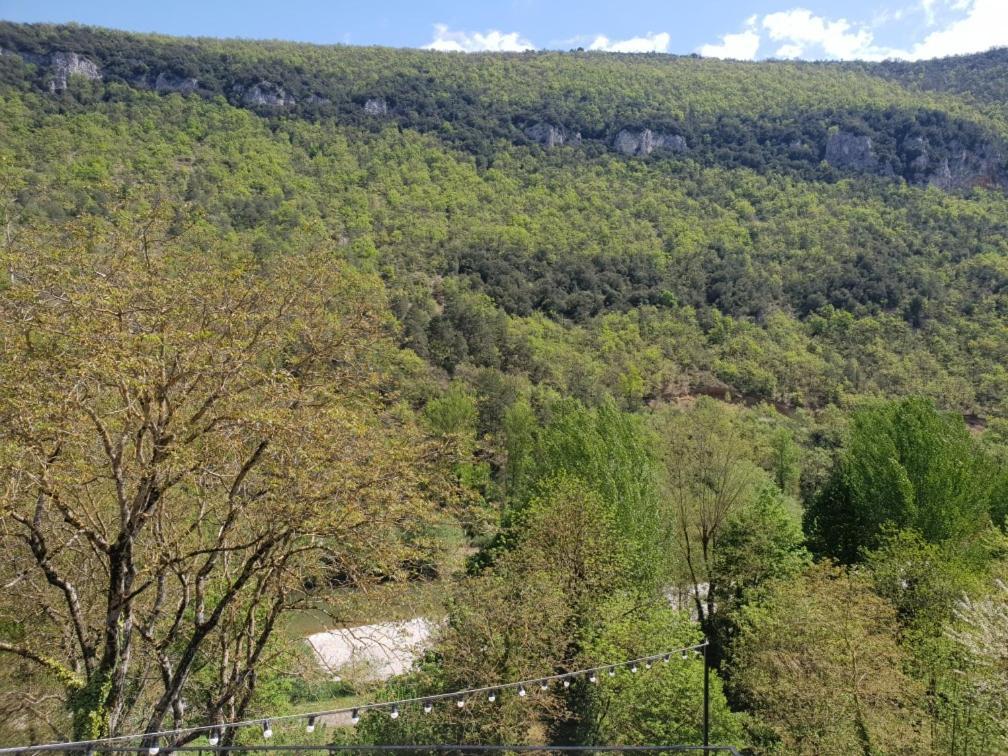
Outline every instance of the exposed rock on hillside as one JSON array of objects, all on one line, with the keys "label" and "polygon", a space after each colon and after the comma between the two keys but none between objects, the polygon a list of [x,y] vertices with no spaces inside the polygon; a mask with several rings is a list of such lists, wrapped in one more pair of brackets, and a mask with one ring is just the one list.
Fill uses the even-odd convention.
[{"label": "exposed rock on hillside", "polygon": [[90,80],[98,80],[102,78],[99,68],[93,61],[74,52],[54,52],[51,56],[50,60],[53,76],[49,83],[50,92],[66,90],[70,76],[80,76]]},{"label": "exposed rock on hillside", "polygon": [[1008,180],[1004,171],[1004,157],[988,147],[979,154],[963,149],[957,150],[951,158],[945,157],[928,179],[929,185],[946,190],[968,189],[978,186],[991,187],[999,184],[1004,185]]},{"label": "exposed rock on hillside", "polygon": [[243,104],[254,107],[281,107],[292,106],[296,104],[295,98],[287,94],[282,86],[270,82],[262,81],[247,89],[241,85],[235,85],[234,92],[239,95]]},{"label": "exposed rock on hillside", "polygon": [[163,93],[178,92],[184,94],[195,92],[198,88],[198,80],[193,77],[186,78],[174,76],[161,71],[158,75],[154,83],[153,88],[156,92]]},{"label": "exposed rock on hillside", "polygon": [[831,165],[838,168],[859,171],[874,171],[878,165],[878,160],[873,150],[871,137],[858,135],[843,131],[837,131],[829,135],[825,150],[825,161]]},{"label": "exposed rock on hillside", "polygon": [[388,114],[388,105],[385,99],[381,98],[371,98],[366,101],[364,105],[364,111],[367,115],[376,116],[383,116]]},{"label": "exposed rock on hillside", "polygon": [[544,122],[539,122],[525,129],[524,134],[531,140],[548,148],[565,145],[563,144],[574,145],[580,144],[582,140],[580,132],[569,132],[562,126]]},{"label": "exposed rock on hillside", "polygon": [[988,187],[1005,184],[1008,178],[1005,174],[1005,155],[993,143],[982,143],[971,150],[955,139],[947,145],[945,150],[936,150],[926,138],[918,136],[909,136],[902,145],[902,154],[909,171],[908,180],[916,184],[925,184],[945,190],[961,190],[981,186]]},{"label": "exposed rock on hillside", "polygon": [[688,148],[686,141],[682,136],[652,132],[649,128],[641,131],[635,131],[624,129],[619,132],[614,140],[613,147],[619,152],[626,155],[648,155],[656,149],[679,153],[686,152]]}]

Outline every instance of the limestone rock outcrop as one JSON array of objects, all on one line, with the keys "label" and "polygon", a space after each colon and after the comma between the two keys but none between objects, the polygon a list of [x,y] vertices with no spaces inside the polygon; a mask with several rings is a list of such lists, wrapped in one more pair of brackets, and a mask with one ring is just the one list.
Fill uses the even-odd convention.
[{"label": "limestone rock outcrop", "polygon": [[97,64],[91,60],[74,52],[54,52],[50,57],[49,64],[52,70],[53,77],[49,82],[50,92],[64,91],[67,87],[70,77],[79,76],[91,80],[100,80],[102,76]]},{"label": "limestone rock outcrop", "polygon": [[565,145],[578,145],[582,141],[580,132],[570,132],[562,126],[544,122],[540,122],[524,129],[524,134],[532,141],[548,148]]},{"label": "limestone rock outcrop", "polygon": [[826,143],[824,160],[831,166],[843,169],[867,172],[876,170],[878,164],[878,159],[873,150],[871,138],[867,136],[855,134],[840,130],[830,134]]},{"label": "limestone rock outcrop", "polygon": [[663,150],[676,153],[683,153],[689,149],[684,136],[654,132],[649,129],[638,131],[623,129],[616,136],[613,145],[614,149],[625,155],[633,155],[646,156],[657,150]]},{"label": "limestone rock outcrop", "polygon": [[243,104],[247,106],[278,108],[296,105],[296,101],[294,97],[286,93],[282,86],[266,81],[260,81],[259,83],[247,88],[237,84],[234,89],[235,93],[239,95]]}]

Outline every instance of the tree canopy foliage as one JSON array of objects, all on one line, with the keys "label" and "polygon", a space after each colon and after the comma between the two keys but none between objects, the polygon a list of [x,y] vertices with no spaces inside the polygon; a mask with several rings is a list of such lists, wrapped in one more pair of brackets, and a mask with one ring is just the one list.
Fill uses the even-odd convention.
[{"label": "tree canopy foliage", "polygon": [[928,401],[910,399],[855,412],[848,443],[828,482],[807,511],[808,526],[814,546],[823,553],[848,562],[860,559],[862,550],[876,546],[885,527],[917,530],[928,543],[966,543],[989,524],[995,475],[991,461],[979,443],[971,437],[961,417],[940,414]]},{"label": "tree canopy foliage", "polygon": [[[714,739],[767,753],[961,753],[1006,751],[1001,583],[1008,560],[1008,217],[1003,52],[919,63],[751,63],[576,51],[479,55],[136,35],[84,27],[0,24],[0,540],[0,741],[13,743],[201,724],[534,678],[708,641]],[[434,709],[278,736],[316,743],[672,744],[700,740],[701,659],[689,658],[635,673]],[[383,683],[332,677],[302,640],[309,630],[420,616],[435,629],[424,654],[410,670]],[[628,156],[614,144],[647,128],[679,147]],[[563,146],[543,144],[544,126],[566,135]]]}]

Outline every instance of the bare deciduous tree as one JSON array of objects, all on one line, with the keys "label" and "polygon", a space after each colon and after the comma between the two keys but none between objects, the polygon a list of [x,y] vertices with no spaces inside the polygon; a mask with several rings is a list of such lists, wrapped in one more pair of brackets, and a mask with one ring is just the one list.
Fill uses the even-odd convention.
[{"label": "bare deciduous tree", "polygon": [[242,716],[255,691],[257,671],[271,652],[279,619],[329,573],[347,579],[393,569],[409,556],[404,536],[432,510],[426,493],[433,450],[386,395],[380,376],[392,351],[379,283],[341,264],[331,251],[306,251],[265,263],[191,229],[174,235],[156,213],[84,221],[58,232],[22,231],[2,252],[7,281],[0,291],[0,547],[5,555],[0,582],[0,651],[19,657],[58,681],[72,716],[72,735],[91,739],[136,728],[152,733],[168,723],[225,721]]},{"label": "bare deciduous tree", "polygon": [[703,623],[714,611],[713,563],[717,541],[730,515],[750,500],[758,477],[756,468],[749,460],[751,449],[735,422],[711,400],[702,400],[685,412],[661,416],[658,429],[662,442],[666,492],[669,503],[669,528],[674,531],[670,539],[680,546],[698,619]]}]

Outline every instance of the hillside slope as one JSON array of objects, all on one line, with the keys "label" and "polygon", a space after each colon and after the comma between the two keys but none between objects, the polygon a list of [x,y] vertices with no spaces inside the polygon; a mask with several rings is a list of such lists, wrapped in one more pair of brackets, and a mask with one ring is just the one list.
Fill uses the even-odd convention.
[{"label": "hillside slope", "polygon": [[925,393],[966,414],[999,415],[1005,413],[1008,214],[1003,127],[962,84],[934,92],[894,81],[894,66],[775,63],[741,64],[691,58],[565,53],[466,56],[417,51],[164,38],[84,28],[2,24],[0,30],[3,107],[0,142],[22,212],[41,219],[104,211],[130,186],[188,203],[219,233],[249,239],[264,256],[317,237],[335,239],[357,264],[381,270],[391,290],[403,342],[440,371],[490,385],[527,382],[593,402],[609,394],[631,407],[700,390],[814,409],[858,395]]}]

